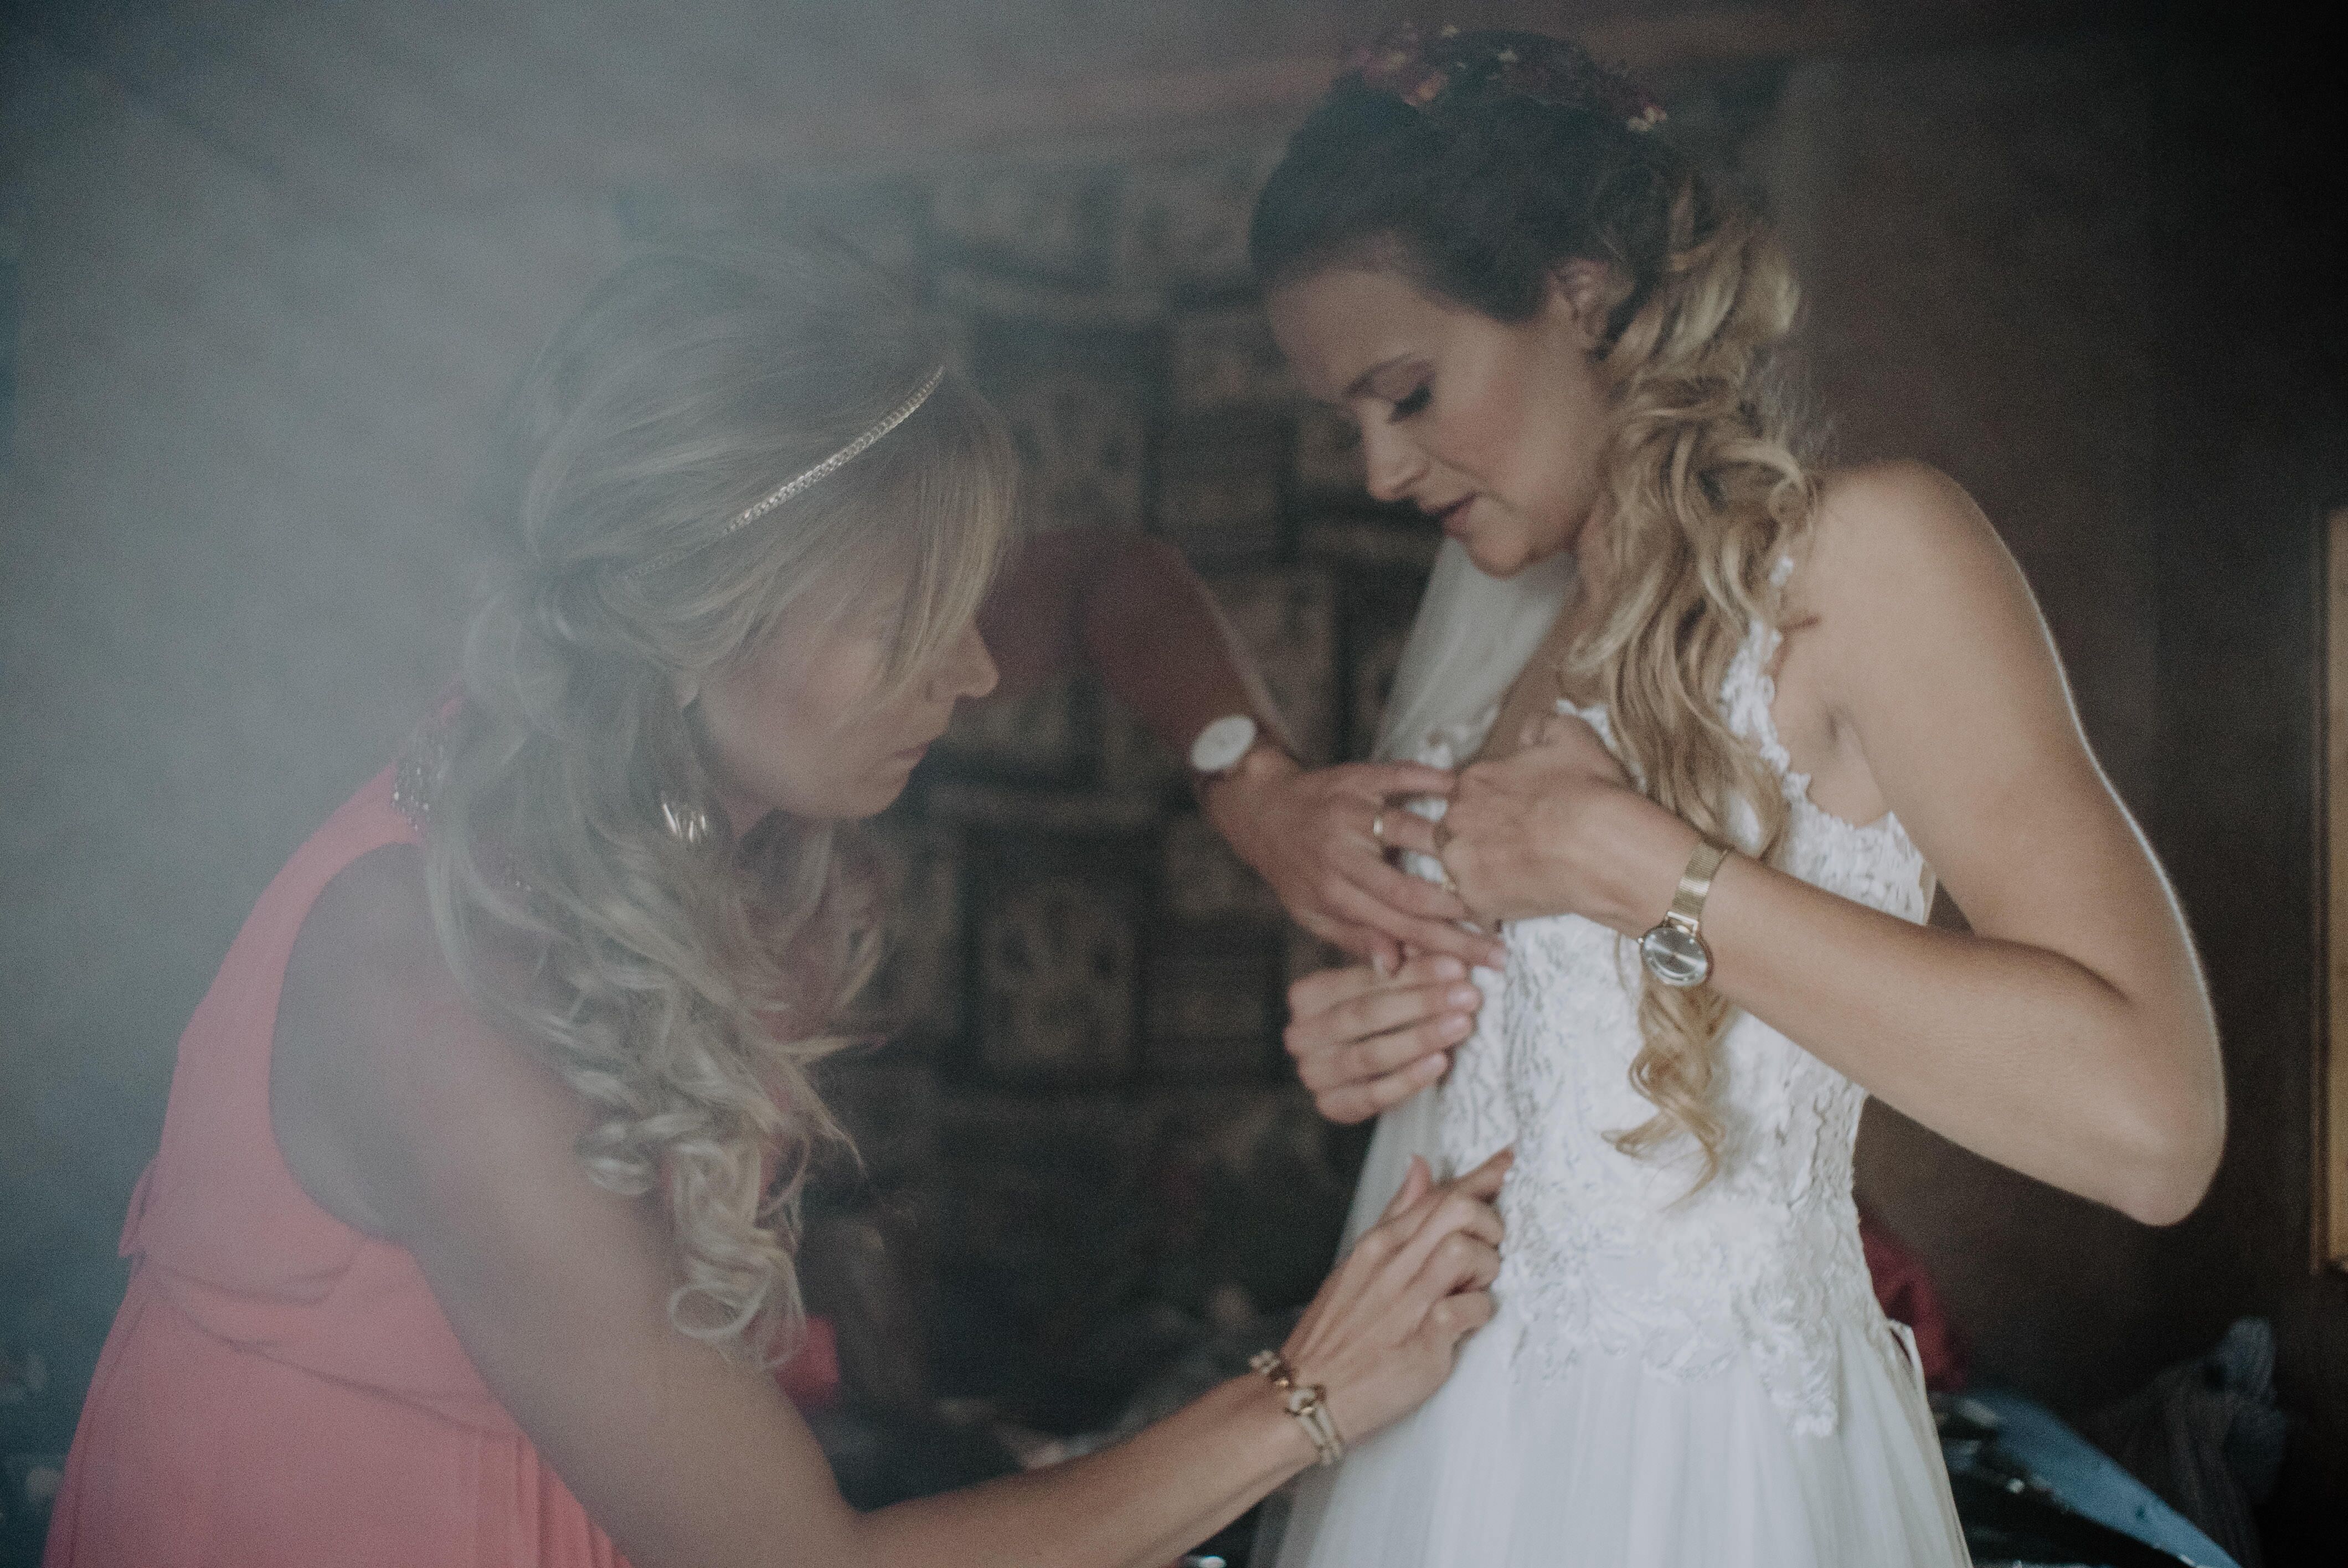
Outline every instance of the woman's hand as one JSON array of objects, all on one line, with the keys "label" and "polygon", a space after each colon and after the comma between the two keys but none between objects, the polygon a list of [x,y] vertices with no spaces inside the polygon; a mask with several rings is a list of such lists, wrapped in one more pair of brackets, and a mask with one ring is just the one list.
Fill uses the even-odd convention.
[{"label": "woman's hand", "polygon": [[1496,942],[1457,925],[1468,913],[1457,896],[1394,867],[1385,858],[1390,848],[1433,853],[1430,825],[1400,804],[1410,797],[1451,794],[1454,776],[1443,770],[1406,764],[1352,764],[1309,771],[1268,746],[1251,753],[1233,774],[1210,781],[1203,793],[1205,813],[1238,855],[1267,880],[1292,917],[1310,933],[1390,971],[1400,967],[1406,948],[1454,957],[1466,963],[1497,966],[1503,958]]},{"label": "woman's hand", "polygon": [[[1275,738],[1284,733],[1250,652],[1194,571],[1167,541],[1125,530],[1070,528],[1029,538],[1013,553],[980,615],[980,629],[1001,670],[998,697],[1034,691],[1086,661],[1174,755],[1181,756],[1204,724],[1222,715],[1251,712]],[[1456,898],[1385,864],[1386,847],[1428,849],[1424,821],[1399,808],[1406,797],[1449,794],[1451,774],[1421,766],[1354,764],[1308,772],[1272,746],[1252,752],[1231,774],[1210,781],[1202,793],[1207,815],[1241,858],[1268,880],[1287,909],[1312,934],[1366,959],[1397,968],[1404,945],[1479,962],[1497,962],[1483,938],[1458,927],[1466,913]],[[1369,832],[1383,809],[1384,846]]]},{"label": "woman's hand", "polygon": [[1488,1291],[1498,1270],[1502,1224],[1492,1205],[1514,1154],[1505,1149],[1452,1184],[1434,1184],[1424,1161],[1415,1156],[1401,1188],[1377,1224],[1365,1233],[1323,1285],[1282,1351],[1299,1383],[1322,1385],[1328,1411],[1348,1444],[1367,1437],[1425,1401],[1450,1373],[1459,1340],[1490,1318],[1495,1307]]},{"label": "woman's hand", "polygon": [[1300,979],[1290,988],[1291,1020],[1282,1040],[1322,1115],[1343,1125],[1368,1120],[1440,1079],[1448,1065],[1448,1051],[1468,1036],[1483,995],[1459,959],[1445,955],[1416,955],[1389,977],[1365,966],[1325,969]]},{"label": "woman's hand", "polygon": [[1475,919],[1486,923],[1571,913],[1622,929],[1644,929],[1661,915],[1697,836],[1694,829],[1637,793],[1594,729],[1579,716],[1560,712],[1528,724],[1521,749],[1502,760],[1474,764],[1462,772],[1440,829],[1441,858]]}]

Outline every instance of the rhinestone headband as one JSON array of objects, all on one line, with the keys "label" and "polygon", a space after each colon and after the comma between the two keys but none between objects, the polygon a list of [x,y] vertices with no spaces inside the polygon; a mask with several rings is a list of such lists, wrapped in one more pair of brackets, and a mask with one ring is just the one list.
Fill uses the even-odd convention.
[{"label": "rhinestone headband", "polygon": [[918,391],[835,453],[788,481],[734,518],[719,537],[727,537],[756,521],[848,464],[908,419],[924,404],[942,381],[946,367],[941,365],[932,372]]}]

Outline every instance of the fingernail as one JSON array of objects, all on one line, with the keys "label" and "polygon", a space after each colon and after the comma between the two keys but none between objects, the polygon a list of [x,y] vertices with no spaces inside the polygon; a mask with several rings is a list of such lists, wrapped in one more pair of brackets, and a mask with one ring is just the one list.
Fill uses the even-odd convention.
[{"label": "fingernail", "polygon": [[1442,1026],[1442,1033],[1455,1037],[1464,1035],[1471,1026],[1471,1020],[1462,1015],[1447,1015]]},{"label": "fingernail", "polygon": [[1447,1001],[1453,1006],[1470,1008],[1479,1005],[1482,992],[1475,987],[1463,985],[1453,989],[1447,995]]},{"label": "fingernail", "polygon": [[1434,966],[1434,971],[1437,978],[1442,979],[1455,979],[1464,978],[1467,967],[1457,958],[1446,956],[1437,959]]}]

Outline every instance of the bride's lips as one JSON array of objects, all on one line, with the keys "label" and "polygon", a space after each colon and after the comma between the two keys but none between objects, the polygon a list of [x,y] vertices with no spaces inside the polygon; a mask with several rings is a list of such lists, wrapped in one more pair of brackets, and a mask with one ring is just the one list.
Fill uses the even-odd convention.
[{"label": "bride's lips", "polygon": [[1472,494],[1442,507],[1429,511],[1428,515],[1447,535],[1457,538],[1463,534],[1466,515],[1475,498]]}]

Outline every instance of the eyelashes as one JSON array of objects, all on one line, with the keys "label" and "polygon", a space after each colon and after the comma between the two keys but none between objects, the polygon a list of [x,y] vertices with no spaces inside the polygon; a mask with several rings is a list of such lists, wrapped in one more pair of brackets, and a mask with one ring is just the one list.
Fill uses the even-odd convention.
[{"label": "eyelashes", "polygon": [[1393,421],[1400,421],[1416,415],[1427,407],[1431,400],[1432,382],[1422,382],[1417,387],[1394,402],[1389,417]]}]

